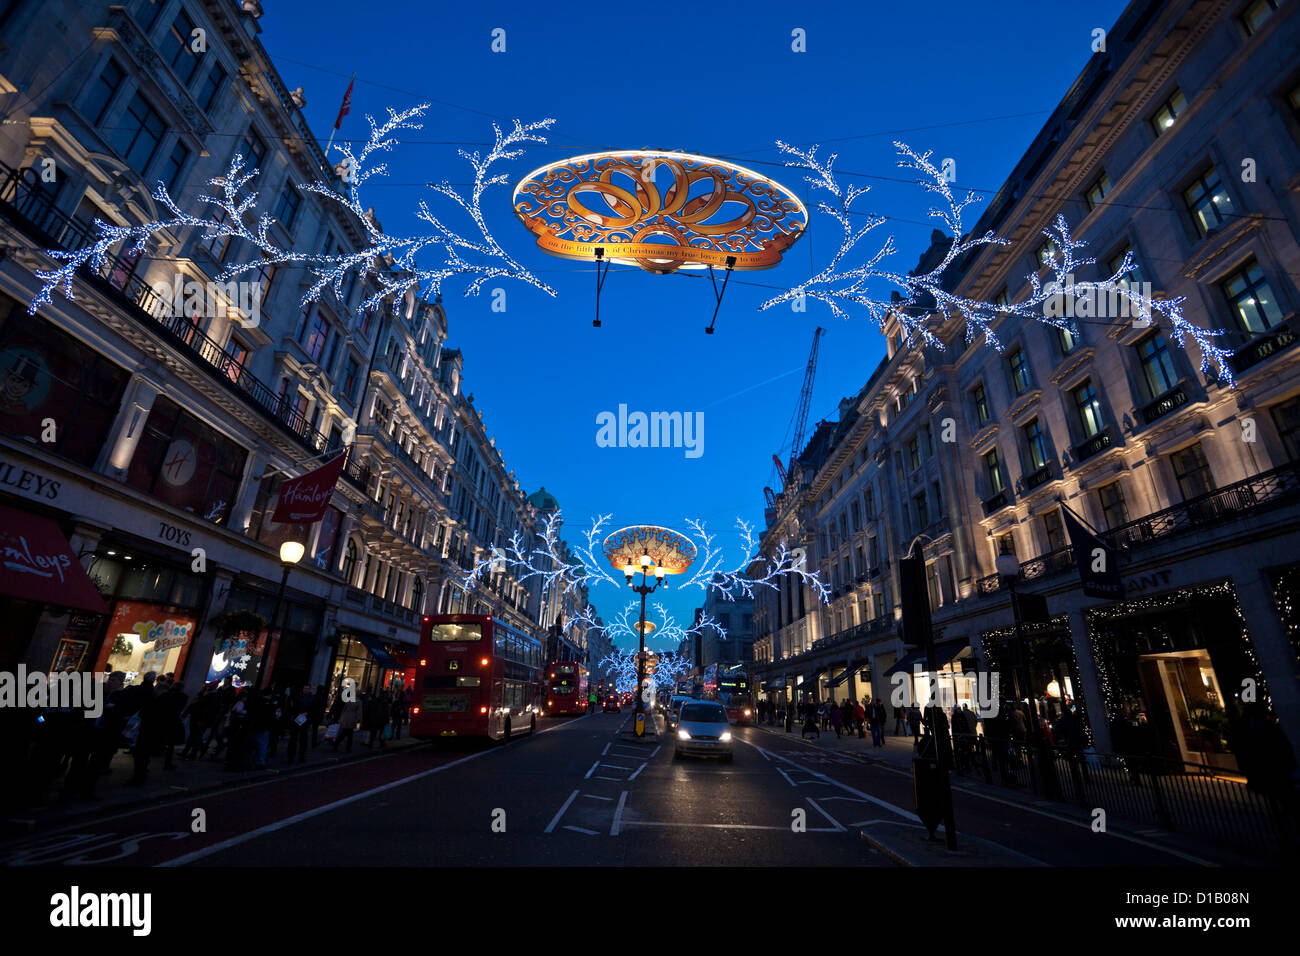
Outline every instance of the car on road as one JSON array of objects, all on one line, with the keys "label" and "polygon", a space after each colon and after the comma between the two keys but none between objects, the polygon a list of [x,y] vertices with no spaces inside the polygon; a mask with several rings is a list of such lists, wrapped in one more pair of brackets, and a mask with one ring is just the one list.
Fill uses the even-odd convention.
[{"label": "car on road", "polygon": [[681,706],[675,732],[675,759],[687,755],[703,755],[720,757],[725,763],[733,760],[732,737],[725,708],[719,703],[712,701],[689,700]]},{"label": "car on road", "polygon": [[607,694],[603,701],[603,712],[607,712],[611,711],[617,712],[621,712],[620,697],[616,694]]},{"label": "car on road", "polygon": [[694,699],[688,696],[677,695],[672,697],[668,704],[666,715],[666,720],[667,724],[670,729],[675,726],[680,709],[684,704]]}]

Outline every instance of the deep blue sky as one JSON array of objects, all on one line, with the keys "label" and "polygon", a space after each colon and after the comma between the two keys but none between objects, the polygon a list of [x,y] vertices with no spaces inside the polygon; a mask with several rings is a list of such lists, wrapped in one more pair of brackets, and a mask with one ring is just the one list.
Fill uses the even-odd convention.
[{"label": "deep blue sky", "polygon": [[[506,283],[508,311],[492,313],[490,296],[463,298],[463,285],[444,289],[452,345],[465,350],[467,384],[507,462],[530,492],[544,484],[562,503],[571,537],[597,513],[614,512],[613,527],[637,522],[682,527],[684,517],[702,518],[729,543],[737,516],[762,524],[763,485],[777,485],[770,455],[789,451],[789,431],[814,328],[825,325],[808,429],[861,387],[883,354],[883,340],[869,320],[838,321],[822,308],[755,310],[766,297],[809,276],[810,252],[819,267],[839,244],[836,223],[814,212],[809,232],[773,271],[735,273],[713,337],[702,334],[714,307],[708,280],[612,268],[602,297],[602,329],[592,328],[594,274],[580,263],[545,256],[510,212],[510,189],[519,177],[544,162],[603,148],[670,148],[748,162],[804,195],[801,173],[774,166],[777,139],[839,151],[838,170],[899,178],[892,139],[957,160],[957,185],[995,192],[1088,60],[1093,27],[1110,28],[1126,4],[1112,0],[1082,5],[1033,2],[839,3],[586,4],[450,3],[398,0],[370,5],[341,0],[269,0],[261,34],[289,87],[305,87],[308,120],[323,142],[328,136],[350,73],[356,73],[353,107],[340,135],[362,140],[368,128],[363,117],[433,99],[427,122],[388,157],[390,177],[372,180],[365,198],[392,234],[418,228],[412,212],[431,178],[466,183],[468,167],[450,144],[490,141],[492,120],[556,118],[549,142],[506,167],[512,182],[488,195],[488,222],[506,249],[560,292],[554,300],[520,283]],[[689,461],[680,449],[608,449],[596,447],[596,415],[622,403],[639,410],[704,411],[704,455]],[[896,235],[899,271],[909,269],[929,242],[928,199],[916,186],[884,180],[843,177],[873,187],[856,208],[897,217],[872,235]],[[704,592],[668,590],[668,607],[686,622]],[[603,585],[591,597],[608,617],[630,596]],[[491,52],[492,30],[506,30],[506,53]],[[808,52],[791,51],[793,29],[805,30]]]}]

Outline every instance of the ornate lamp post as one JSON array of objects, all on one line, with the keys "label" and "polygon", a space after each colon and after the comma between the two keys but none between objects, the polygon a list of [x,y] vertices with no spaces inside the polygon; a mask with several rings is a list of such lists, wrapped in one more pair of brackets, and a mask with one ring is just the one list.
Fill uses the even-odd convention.
[{"label": "ornate lamp post", "polygon": [[305,555],[305,547],[301,542],[287,541],[280,545],[280,558],[283,570],[281,582],[272,614],[268,625],[267,644],[259,660],[257,672],[253,686],[256,691],[261,689],[266,660],[269,656],[272,631],[276,629],[290,571]]},{"label": "ornate lamp post", "polygon": [[[696,548],[688,539],[671,529],[656,526],[642,525],[624,528],[609,535],[602,544],[605,555],[612,565],[623,573],[629,586],[640,595],[640,612],[638,626],[637,685],[634,706],[634,725],[636,737],[644,736],[645,707],[644,692],[646,658],[645,637],[648,632],[646,618],[646,596],[667,585],[666,576],[685,572],[696,557]],[[634,578],[639,573],[641,577],[639,584],[634,584]]]}]

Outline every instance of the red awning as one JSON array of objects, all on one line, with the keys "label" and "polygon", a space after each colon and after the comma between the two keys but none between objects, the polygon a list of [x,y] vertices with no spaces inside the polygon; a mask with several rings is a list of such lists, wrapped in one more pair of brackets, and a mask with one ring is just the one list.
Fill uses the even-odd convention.
[{"label": "red awning", "polygon": [[103,614],[108,612],[105,604],[64,536],[53,521],[0,505],[0,594],[27,600]]},{"label": "red awning", "polygon": [[408,652],[400,647],[395,647],[391,653],[402,669],[411,669],[416,667],[416,661]]}]

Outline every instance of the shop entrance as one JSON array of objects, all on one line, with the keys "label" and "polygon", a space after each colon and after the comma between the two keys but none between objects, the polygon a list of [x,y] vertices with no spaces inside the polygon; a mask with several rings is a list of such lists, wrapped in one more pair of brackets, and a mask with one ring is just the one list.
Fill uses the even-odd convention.
[{"label": "shop entrance", "polygon": [[1237,762],[1224,743],[1226,719],[1220,687],[1208,650],[1193,650],[1173,653],[1141,655],[1136,661],[1144,698],[1157,713],[1158,724],[1172,730],[1180,759],[1187,763],[1196,763],[1231,771],[1237,771]]}]

